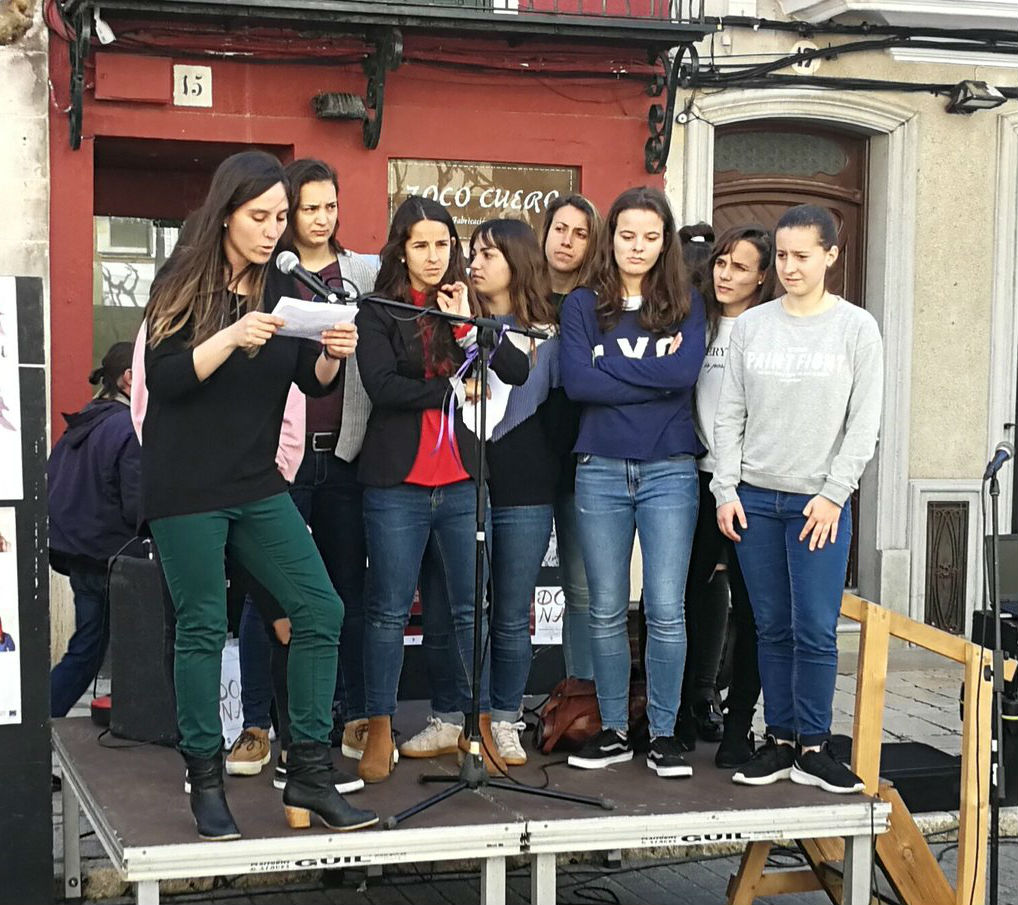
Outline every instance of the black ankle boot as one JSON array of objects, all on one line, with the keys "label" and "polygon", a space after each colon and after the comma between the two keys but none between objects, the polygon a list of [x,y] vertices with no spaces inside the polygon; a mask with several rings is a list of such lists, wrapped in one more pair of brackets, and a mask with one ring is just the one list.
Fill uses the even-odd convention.
[{"label": "black ankle boot", "polygon": [[730,713],[725,716],[723,737],[715,755],[715,763],[718,768],[727,769],[733,769],[742,766],[752,758],[755,750],[755,745],[751,729],[753,714],[752,710],[748,715],[735,715]]},{"label": "black ankle boot", "polygon": [[693,717],[695,722],[697,734],[701,740],[711,743],[716,743],[722,741],[724,726],[724,718],[712,699],[700,701],[693,705]]},{"label": "black ankle boot", "polygon": [[336,790],[332,777],[331,751],[327,745],[314,742],[292,742],[287,752],[287,777],[283,797],[286,820],[291,828],[305,828],[310,826],[310,814],[315,813],[329,829],[345,831],[368,827],[379,821],[375,812],[352,807]]},{"label": "black ankle boot", "polygon": [[223,756],[221,750],[212,758],[203,758],[183,753],[187,768],[187,778],[190,784],[190,804],[200,838],[209,841],[225,841],[239,839],[241,835],[230,812],[225,796],[223,781]]},{"label": "black ankle boot", "polygon": [[697,738],[696,723],[691,707],[685,705],[680,708],[676,722],[675,737],[684,752],[691,752],[695,750]]}]

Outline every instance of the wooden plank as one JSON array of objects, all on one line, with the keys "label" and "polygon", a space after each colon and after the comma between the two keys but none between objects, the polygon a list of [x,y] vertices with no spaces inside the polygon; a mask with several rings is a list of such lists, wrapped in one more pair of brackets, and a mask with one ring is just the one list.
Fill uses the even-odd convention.
[{"label": "wooden plank", "polygon": [[[960,663],[965,663],[967,649],[976,645],[959,636],[955,636],[934,627],[920,623],[901,614],[888,611],[889,617],[889,631],[892,636],[918,645]],[[855,595],[844,593],[842,603],[842,615],[860,622],[866,605],[877,606]]]},{"label": "wooden plank", "polygon": [[1018,670],[1018,660],[1009,659],[1004,661],[1003,668],[1004,681],[1011,681]]},{"label": "wooden plank", "polygon": [[763,879],[766,862],[773,844],[769,842],[753,842],[748,845],[743,854],[738,871],[729,881],[727,892],[727,899],[728,905],[751,905],[758,894],[757,890]]},{"label": "wooden plank", "polygon": [[973,645],[965,665],[964,712],[962,739],[961,794],[959,821],[956,902],[960,905],[983,902],[985,897],[987,824],[990,776],[992,683],[987,677],[992,652]]},{"label": "wooden plank", "polygon": [[891,613],[878,605],[866,602],[862,612],[862,630],[859,649],[853,731],[852,770],[864,781],[866,794],[875,794],[879,784],[880,757],[888,659],[890,621]]},{"label": "wooden plank", "polygon": [[791,893],[822,891],[824,887],[815,872],[809,867],[789,869],[767,871],[762,877],[756,891],[757,897],[765,897]]},{"label": "wooden plank", "polygon": [[844,841],[841,837],[800,840],[800,846],[821,887],[833,904],[838,905],[842,902],[843,888],[842,863],[844,858]]},{"label": "wooden plank", "polygon": [[955,898],[955,894],[941,867],[896,789],[890,783],[884,782],[879,786],[878,797],[892,805],[889,831],[876,837],[876,853],[879,862],[901,901],[909,905],[951,905]]}]

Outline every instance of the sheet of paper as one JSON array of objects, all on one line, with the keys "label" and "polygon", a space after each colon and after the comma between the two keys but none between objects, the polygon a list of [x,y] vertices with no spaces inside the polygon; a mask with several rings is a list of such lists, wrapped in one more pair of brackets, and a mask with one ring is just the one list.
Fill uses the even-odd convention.
[{"label": "sheet of paper", "polygon": [[[485,415],[485,440],[490,440],[497,425],[505,415],[510,395],[511,387],[500,380],[493,371],[489,371],[488,378],[488,388],[490,392]],[[469,401],[463,404],[462,415],[465,424],[474,434],[480,436],[480,404]]]},{"label": "sheet of paper", "polygon": [[319,340],[323,330],[328,329],[339,323],[352,323],[359,309],[353,305],[336,305],[291,298],[283,296],[279,301],[271,313],[285,321],[285,325],[279,329],[277,335]]}]

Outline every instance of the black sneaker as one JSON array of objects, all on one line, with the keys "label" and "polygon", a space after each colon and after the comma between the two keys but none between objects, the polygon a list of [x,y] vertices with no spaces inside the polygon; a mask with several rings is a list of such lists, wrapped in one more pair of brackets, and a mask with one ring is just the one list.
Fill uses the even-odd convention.
[{"label": "black sneaker", "polygon": [[692,768],[683,757],[681,744],[675,737],[658,737],[651,740],[650,747],[646,760],[647,766],[661,777],[687,777],[692,775]]},{"label": "black sneaker", "polygon": [[[364,787],[364,781],[359,777],[337,769],[333,765],[332,772],[332,780],[337,792],[341,794],[347,794],[358,791]],[[273,784],[274,788],[278,790],[285,789],[287,778],[287,764],[280,758],[278,758],[274,769]]]},{"label": "black sneaker", "polygon": [[815,786],[836,794],[848,794],[863,791],[866,785],[845,765],[834,759],[829,750],[828,744],[824,742],[819,751],[805,751],[799,753],[790,772],[791,781],[801,784]]},{"label": "black sneaker", "polygon": [[766,785],[790,777],[795,759],[795,746],[788,744],[779,744],[773,736],[768,736],[765,744],[755,752],[748,762],[733,775],[732,779],[735,783],[749,785]]},{"label": "black sneaker", "polygon": [[603,730],[596,736],[590,740],[575,754],[568,755],[568,765],[585,769],[597,769],[631,760],[633,756],[633,750],[632,745],[626,734],[615,730]]}]

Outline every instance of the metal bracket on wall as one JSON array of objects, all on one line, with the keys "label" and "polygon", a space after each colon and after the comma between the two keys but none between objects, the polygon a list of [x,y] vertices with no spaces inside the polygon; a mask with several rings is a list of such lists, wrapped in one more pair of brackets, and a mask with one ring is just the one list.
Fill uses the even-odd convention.
[{"label": "metal bracket on wall", "polygon": [[86,4],[82,4],[74,12],[72,21],[74,28],[74,35],[68,46],[70,69],[70,101],[68,109],[70,148],[77,151],[81,146],[83,118],[83,98],[85,86],[85,62],[89,52],[92,27],[91,11]]},{"label": "metal bracket on wall", "polygon": [[670,60],[668,51],[652,52],[650,62],[662,64],[663,74],[657,73],[647,89],[648,96],[657,97],[666,94],[664,107],[658,103],[652,104],[648,112],[648,127],[650,136],[645,144],[645,167],[648,173],[656,174],[663,171],[668,157],[675,114],[676,93],[681,84],[683,88],[699,70],[699,57],[693,43],[684,43],[677,46]]},{"label": "metal bracket on wall", "polygon": [[366,149],[374,150],[380,141],[386,80],[388,71],[395,71],[402,62],[403,41],[401,32],[394,27],[386,30],[373,41],[375,49],[363,62],[363,67],[368,79],[365,100],[365,107],[368,112],[363,123],[363,142]]}]

